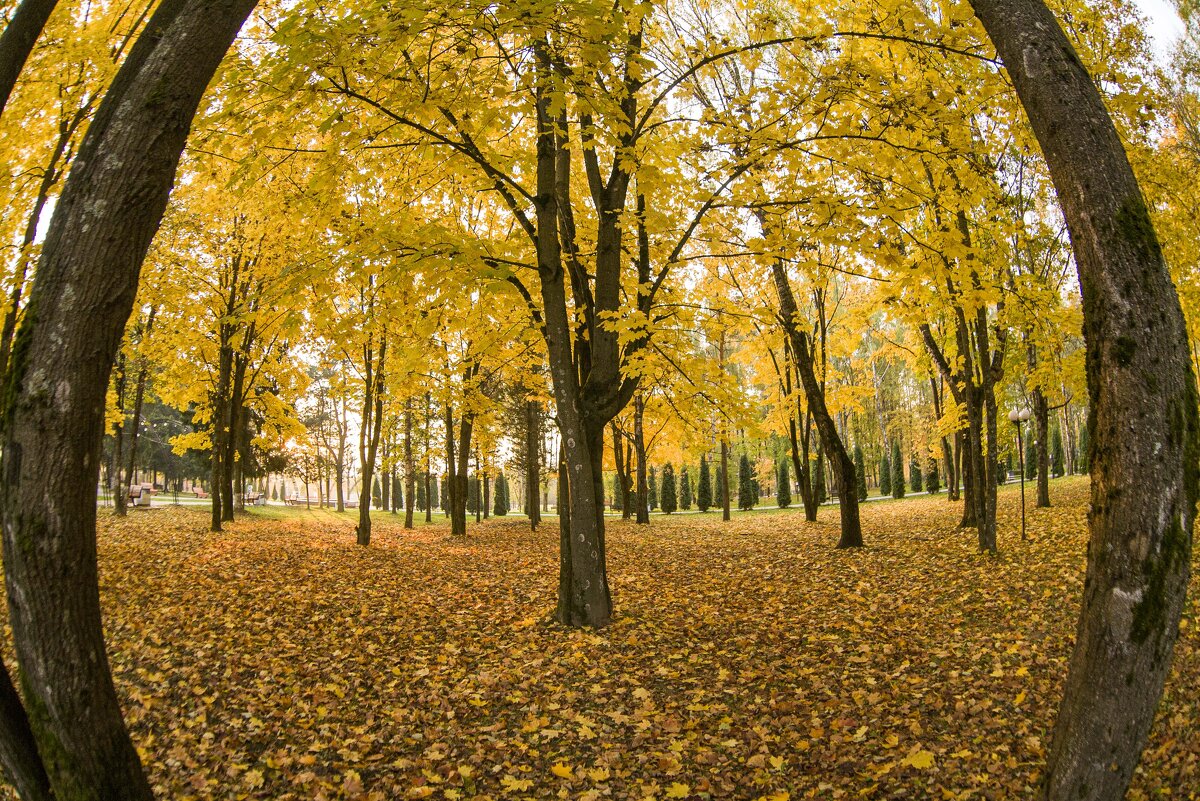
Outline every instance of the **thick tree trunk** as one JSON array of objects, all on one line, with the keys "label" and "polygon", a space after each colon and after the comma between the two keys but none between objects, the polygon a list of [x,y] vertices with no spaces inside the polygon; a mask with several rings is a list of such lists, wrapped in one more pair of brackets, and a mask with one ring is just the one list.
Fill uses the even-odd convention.
[{"label": "thick tree trunk", "polygon": [[4,110],[19,76],[45,25],[56,6],[58,0],[24,0],[17,7],[0,37],[0,114]]},{"label": "thick tree trunk", "polygon": [[0,489],[5,576],[13,634],[30,724],[56,799],[150,800],[153,796],[122,719],[106,656],[98,593],[95,534],[97,486],[106,392],[111,370],[135,296],[141,263],[160,221],[192,118],[206,85],[253,4],[252,0],[165,0],[119,70],[85,138],[55,210],[38,265],[30,303],[16,339],[6,407]]},{"label": "thick tree trunk", "polygon": [[1196,390],[1182,313],[1141,192],[1098,91],[1054,17],[1040,0],[971,0],[974,9],[992,39],[1025,108],[1044,153],[1070,233],[1082,291],[1090,413],[1092,496],[1087,578],[1075,646],[1050,749],[1043,794],[1049,799],[1123,799],[1146,739],[1169,667],[1189,577],[1198,464]]}]

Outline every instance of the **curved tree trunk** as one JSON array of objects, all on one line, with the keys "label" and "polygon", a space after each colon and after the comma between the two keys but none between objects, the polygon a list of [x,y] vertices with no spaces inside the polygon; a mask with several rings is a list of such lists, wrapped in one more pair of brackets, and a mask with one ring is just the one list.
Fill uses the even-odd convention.
[{"label": "curved tree trunk", "polygon": [[45,25],[56,6],[58,0],[22,0],[0,36],[0,114],[4,110],[15,84]]},{"label": "curved tree trunk", "polygon": [[60,799],[151,800],[152,794],[137,753],[125,729],[107,661],[99,603],[95,534],[97,485],[106,394],[110,373],[134,300],[141,264],[162,216],[189,128],[205,87],[251,8],[254,0],[165,0],[119,70],[84,140],[53,216],[36,273],[29,308],[17,334],[6,404],[0,506],[3,523],[5,574],[14,639],[29,720],[55,796]]},{"label": "curved tree trunk", "polygon": [[1168,671],[1189,576],[1193,522],[1197,495],[1197,401],[1183,316],[1142,195],[1119,138],[1095,86],[1054,17],[1041,0],[971,0],[1003,60],[1043,150],[1068,225],[1082,289],[1090,413],[1092,497],[1087,578],[1075,646],[1049,754],[1043,792],[1048,799],[1123,799],[1143,748]]}]

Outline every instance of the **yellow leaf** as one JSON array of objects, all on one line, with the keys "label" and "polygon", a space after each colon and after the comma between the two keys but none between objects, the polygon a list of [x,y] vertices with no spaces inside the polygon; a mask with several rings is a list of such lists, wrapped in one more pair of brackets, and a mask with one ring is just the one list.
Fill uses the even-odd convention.
[{"label": "yellow leaf", "polygon": [[1019,705],[1023,703],[1026,698],[1026,691],[1022,691],[1014,698],[1014,704]]},{"label": "yellow leaf", "polygon": [[605,767],[598,768],[591,768],[586,771],[588,777],[593,781],[599,782],[607,780],[611,776],[609,769]]},{"label": "yellow leaf", "polygon": [[532,787],[532,781],[525,779],[518,779],[510,775],[505,775],[501,780],[501,787],[505,792],[526,791]]},{"label": "yellow leaf", "polygon": [[675,798],[679,799],[686,798],[690,793],[690,787],[684,783],[674,782],[668,789],[665,795],[666,798]]},{"label": "yellow leaf", "polygon": [[934,754],[926,750],[918,750],[901,760],[901,763],[919,769],[928,769],[934,766]]},{"label": "yellow leaf", "polygon": [[551,767],[551,772],[555,775],[562,778],[572,778],[572,769],[567,765],[561,762],[558,762]]}]

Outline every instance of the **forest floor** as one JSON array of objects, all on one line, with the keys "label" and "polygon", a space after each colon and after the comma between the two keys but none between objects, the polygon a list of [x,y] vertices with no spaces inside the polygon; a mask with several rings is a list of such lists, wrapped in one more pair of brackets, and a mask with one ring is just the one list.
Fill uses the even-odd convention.
[{"label": "forest floor", "polygon": [[[956,530],[960,507],[936,496],[864,505],[865,550],[837,551],[837,510],[823,507],[818,524],[806,524],[800,511],[737,514],[729,525],[718,514],[656,517],[647,529],[619,521],[609,523],[609,573],[617,617],[600,632],[569,631],[547,621],[556,590],[557,529],[550,524],[534,535],[520,515],[471,526],[467,540],[452,540],[443,524],[405,532],[389,514],[378,515],[370,549],[353,545],[353,519],[328,513],[249,515],[215,535],[199,509],[153,509],[118,519],[102,513],[99,539],[102,595],[115,682],[153,784],[161,798],[400,799],[643,798],[1023,798],[1033,794],[1060,692],[1082,590],[1085,560],[1086,478],[1052,482],[1053,509],[1028,511],[1030,542],[1020,542],[1017,488],[1001,488],[1000,555],[980,555],[973,531]],[[1195,601],[1189,605],[1170,680],[1130,798],[1196,798],[1200,774],[1200,641]]]}]

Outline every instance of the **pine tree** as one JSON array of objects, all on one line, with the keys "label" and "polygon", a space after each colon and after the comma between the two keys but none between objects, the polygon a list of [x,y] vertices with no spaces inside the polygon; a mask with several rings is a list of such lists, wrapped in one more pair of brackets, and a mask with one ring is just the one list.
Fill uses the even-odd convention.
[{"label": "pine tree", "polygon": [[905,494],[905,490],[904,469],[899,439],[893,442],[892,456],[891,460],[892,470],[891,482],[892,496],[895,498],[903,498]]},{"label": "pine tree", "polygon": [[1080,473],[1085,474],[1089,473],[1089,438],[1088,427],[1086,424],[1081,427],[1079,439],[1077,465]]},{"label": "pine tree", "polygon": [[658,508],[658,486],[657,473],[655,467],[650,467],[648,471],[648,488],[647,493],[648,509],[653,510]]},{"label": "pine tree", "polygon": [[661,505],[661,510],[668,515],[678,510],[677,497],[677,484],[675,476],[673,464],[669,462],[662,468]]},{"label": "pine tree", "polygon": [[423,512],[427,510],[428,506],[425,488],[425,478],[424,474],[419,474],[416,478],[416,494],[415,505],[416,509]]},{"label": "pine tree", "polygon": [[920,467],[918,459],[914,456],[910,462],[910,487],[912,492],[918,493],[923,491],[923,480],[922,471]]},{"label": "pine tree", "polygon": [[1064,473],[1064,455],[1063,446],[1060,428],[1056,426],[1053,430],[1051,438],[1051,475],[1054,477],[1061,477]]},{"label": "pine tree", "polygon": [[781,459],[777,461],[777,477],[776,496],[777,506],[782,509],[788,508],[791,503],[791,485],[787,459]]},{"label": "pine tree", "polygon": [[471,514],[475,514],[479,506],[479,476],[477,475],[469,476],[468,481],[466,511]]},{"label": "pine tree", "polygon": [[1038,468],[1037,463],[1038,457],[1037,452],[1037,448],[1031,437],[1025,444],[1025,478],[1028,480],[1036,479]]},{"label": "pine tree", "polygon": [[693,501],[691,481],[687,465],[682,465],[679,479],[679,490],[680,508],[685,511],[690,510]]},{"label": "pine tree", "polygon": [[724,471],[719,461],[715,467],[714,500],[718,507],[723,509],[725,498],[724,494],[727,486],[724,475]]},{"label": "pine tree", "polygon": [[854,460],[856,475],[858,499],[864,501],[868,498],[867,483],[863,452],[860,445],[856,445],[854,451]]},{"label": "pine tree", "polygon": [[506,516],[510,510],[509,497],[509,489],[507,480],[502,471],[496,477],[493,493],[493,514],[497,516]]},{"label": "pine tree", "polygon": [[739,508],[743,510],[749,510],[754,508],[754,494],[753,479],[750,462],[748,456],[743,453],[740,458],[739,463],[739,479],[738,492]]},{"label": "pine tree", "polygon": [[429,502],[432,509],[436,509],[445,510],[445,477],[440,477],[434,473],[430,473],[431,478],[430,491],[431,496]]},{"label": "pine tree", "polygon": [[273,484],[271,488],[271,498],[274,502],[278,500],[278,486]]},{"label": "pine tree", "polygon": [[378,475],[375,475],[373,482],[371,496],[372,506],[378,508],[382,502],[382,489]]},{"label": "pine tree", "polygon": [[940,492],[940,479],[937,459],[931,458],[928,464],[928,470],[926,478],[927,489],[930,494],[936,494]]},{"label": "pine tree", "polygon": [[699,468],[696,498],[697,507],[701,513],[706,512],[712,505],[712,488],[710,477],[709,466],[705,456],[702,454]]},{"label": "pine tree", "polygon": [[885,449],[881,458],[879,488],[881,496],[885,497],[891,495],[891,470],[889,457]]},{"label": "pine tree", "polygon": [[403,483],[398,475],[391,478],[392,484],[393,509],[403,509],[405,505],[403,490]]}]

